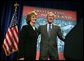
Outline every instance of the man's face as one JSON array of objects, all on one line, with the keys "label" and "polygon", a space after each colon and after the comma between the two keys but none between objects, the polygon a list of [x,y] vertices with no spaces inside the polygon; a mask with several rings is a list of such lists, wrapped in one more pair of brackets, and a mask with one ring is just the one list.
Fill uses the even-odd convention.
[{"label": "man's face", "polygon": [[47,15],[47,19],[48,23],[52,23],[54,19],[54,14],[51,12],[50,11]]}]

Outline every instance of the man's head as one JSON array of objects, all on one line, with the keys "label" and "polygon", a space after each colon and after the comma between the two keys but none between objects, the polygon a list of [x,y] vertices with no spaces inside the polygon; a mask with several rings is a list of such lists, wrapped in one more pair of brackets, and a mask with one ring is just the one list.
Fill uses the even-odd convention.
[{"label": "man's head", "polygon": [[48,12],[47,15],[47,22],[51,24],[55,18],[55,14],[52,12]]}]

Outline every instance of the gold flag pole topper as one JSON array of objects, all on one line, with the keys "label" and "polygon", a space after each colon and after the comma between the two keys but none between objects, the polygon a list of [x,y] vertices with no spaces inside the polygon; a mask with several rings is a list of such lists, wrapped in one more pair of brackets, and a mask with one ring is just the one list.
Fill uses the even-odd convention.
[{"label": "gold flag pole topper", "polygon": [[17,5],[17,1],[14,5],[15,9],[15,14],[17,10],[17,8],[19,5],[18,3]]}]

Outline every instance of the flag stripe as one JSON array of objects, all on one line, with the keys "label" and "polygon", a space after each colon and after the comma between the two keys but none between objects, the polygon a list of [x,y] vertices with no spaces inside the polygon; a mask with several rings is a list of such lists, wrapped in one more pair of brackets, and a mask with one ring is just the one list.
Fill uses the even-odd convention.
[{"label": "flag stripe", "polygon": [[15,33],[12,27],[11,29],[14,41],[17,43],[15,34],[13,33]]},{"label": "flag stripe", "polygon": [[10,30],[12,34],[12,38],[11,36],[12,40],[11,42],[13,43],[13,49],[16,50],[15,44],[15,40],[12,29]]},{"label": "flag stripe", "polygon": [[9,52],[8,52],[6,47],[4,43],[3,48],[4,50],[6,55],[9,55]]},{"label": "flag stripe", "polygon": [[7,39],[5,39],[5,43],[8,47],[7,46],[8,51],[10,46]]},{"label": "flag stripe", "polygon": [[15,40],[15,41],[16,46],[15,44],[17,50],[18,47],[18,41],[19,43],[18,38],[18,32],[17,34],[15,28],[12,28],[13,33]]},{"label": "flag stripe", "polygon": [[5,45],[7,50],[9,50],[9,48],[6,42],[6,40],[4,40],[4,45]]},{"label": "flag stripe", "polygon": [[[11,46],[14,50],[15,49],[14,42],[13,44],[14,39],[12,34],[10,36],[9,32],[8,30],[8,34],[11,42]],[[10,30],[11,34],[12,32],[10,28]]]},{"label": "flag stripe", "polygon": [[9,45],[11,45],[10,39],[7,33],[6,35],[6,39]]},{"label": "flag stripe", "polygon": [[17,49],[18,41],[17,43],[15,32],[13,28],[11,28],[12,34],[14,39],[13,43],[14,42],[15,49]]},{"label": "flag stripe", "polygon": [[6,55],[8,55],[10,54],[9,51],[10,53],[9,48],[7,44],[5,40],[4,43],[3,47]]},{"label": "flag stripe", "polygon": [[[10,41],[10,44],[13,41],[13,35],[12,35],[11,29],[9,28],[8,32],[10,33],[8,35],[9,35],[9,38],[10,40],[9,41]],[[13,43],[12,46],[15,49],[15,47]],[[10,38],[12,38],[10,39]],[[12,40],[11,40],[12,39]]]},{"label": "flag stripe", "polygon": [[16,25],[15,28],[17,39],[18,44],[19,43],[18,34],[18,29]]},{"label": "flag stripe", "polygon": [[17,35],[18,33],[18,29],[16,25],[15,28]]},{"label": "flag stripe", "polygon": [[18,45],[18,34],[17,36],[18,32],[17,34],[15,28],[12,28],[13,34],[16,42]]}]

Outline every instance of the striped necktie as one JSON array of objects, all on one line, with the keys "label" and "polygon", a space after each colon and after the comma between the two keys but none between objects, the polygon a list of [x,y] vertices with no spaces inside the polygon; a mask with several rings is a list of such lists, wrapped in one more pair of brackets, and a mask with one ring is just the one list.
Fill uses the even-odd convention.
[{"label": "striped necktie", "polygon": [[51,24],[49,24],[49,36],[51,36]]}]

